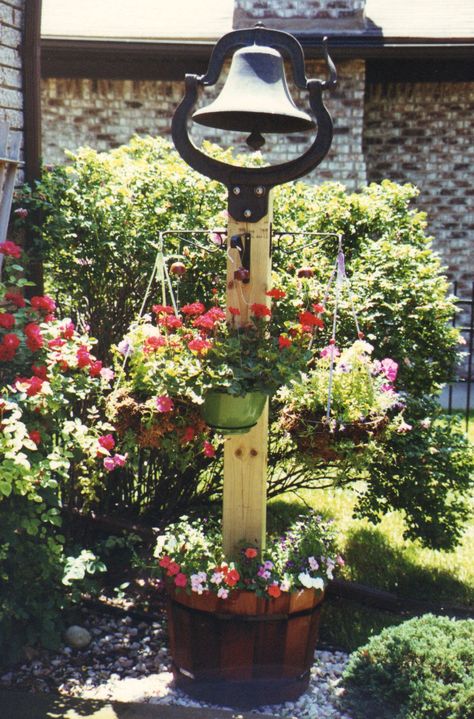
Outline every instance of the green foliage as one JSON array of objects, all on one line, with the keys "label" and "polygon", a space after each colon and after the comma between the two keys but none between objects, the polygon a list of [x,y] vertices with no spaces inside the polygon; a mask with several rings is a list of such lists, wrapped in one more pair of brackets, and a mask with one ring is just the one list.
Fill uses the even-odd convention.
[{"label": "green foliage", "polygon": [[[445,617],[425,616],[407,621],[397,627],[387,628],[353,654],[343,676],[349,702],[358,704],[359,708],[351,706],[358,716],[385,716],[399,719],[470,719],[474,711],[474,623],[470,620],[457,621]],[[375,713],[367,712],[367,702],[374,704]]]}]

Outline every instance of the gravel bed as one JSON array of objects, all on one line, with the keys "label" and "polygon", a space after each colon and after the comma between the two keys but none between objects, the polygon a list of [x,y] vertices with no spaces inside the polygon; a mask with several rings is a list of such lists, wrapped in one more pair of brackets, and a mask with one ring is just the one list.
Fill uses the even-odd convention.
[{"label": "gravel bed", "polygon": [[[156,704],[173,704],[192,707],[210,706],[192,699],[174,687],[166,641],[166,630],[164,622],[141,622],[126,616],[117,618],[106,614],[86,612],[79,623],[92,634],[92,641],[87,648],[80,650],[64,646],[57,652],[35,651],[31,658],[0,676],[0,687],[8,687],[37,692],[52,692],[75,697],[131,702],[135,701]],[[260,712],[291,719],[352,719],[349,715],[337,708],[338,698],[342,693],[340,678],[348,658],[345,653],[317,650],[308,690],[295,702],[261,707],[254,711],[256,715]]]}]

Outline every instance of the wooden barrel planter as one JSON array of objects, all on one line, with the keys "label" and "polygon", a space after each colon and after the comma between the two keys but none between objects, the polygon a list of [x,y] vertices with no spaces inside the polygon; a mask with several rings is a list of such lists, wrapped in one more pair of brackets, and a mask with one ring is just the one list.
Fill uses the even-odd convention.
[{"label": "wooden barrel planter", "polygon": [[320,613],[323,593],[308,588],[294,593],[283,593],[276,599],[259,598],[252,592],[237,592],[228,599],[220,599],[212,593],[190,595],[170,589],[168,607],[169,636],[174,675],[177,686],[196,699],[241,708],[249,708],[261,705],[295,700],[307,689],[318,636]]}]

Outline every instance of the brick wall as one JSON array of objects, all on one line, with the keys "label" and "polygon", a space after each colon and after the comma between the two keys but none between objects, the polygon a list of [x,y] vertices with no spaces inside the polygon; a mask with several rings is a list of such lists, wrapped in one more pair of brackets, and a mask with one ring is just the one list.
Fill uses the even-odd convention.
[{"label": "brick wall", "polygon": [[[49,78],[42,81],[43,156],[46,163],[64,162],[64,147],[73,151],[84,144],[101,151],[118,146],[128,141],[133,134],[148,134],[170,137],[171,117],[183,94],[185,85],[181,82],[116,80],[64,79]],[[335,136],[330,155],[308,180],[332,179],[344,182],[351,190],[365,183],[365,167],[362,149],[363,105],[365,74],[362,60],[338,63],[340,81],[336,90],[326,93],[327,104],[334,118]],[[264,156],[270,163],[282,162],[302,154],[310,143],[313,136],[291,135],[286,139],[268,140],[264,148]],[[236,133],[221,134],[193,123],[192,135],[197,144],[206,138],[223,146],[233,145],[237,150],[247,151],[245,137]],[[306,69],[309,77],[325,75],[321,64],[309,62]],[[302,92],[301,107],[307,106],[307,96]],[[203,104],[208,104],[214,94],[208,94]]]},{"label": "brick wall", "polygon": [[[0,120],[8,122],[11,132],[18,132],[23,133],[23,107],[22,84],[22,68],[21,47],[24,0],[0,0]],[[22,179],[21,170],[17,179]]]},{"label": "brick wall", "polygon": [[474,83],[436,83],[400,84],[389,86],[374,85],[369,88],[366,101],[364,142],[368,181],[378,181],[386,177],[398,182],[412,182],[420,188],[418,205],[428,212],[428,228],[434,239],[434,245],[449,268],[449,276],[462,279],[465,293],[474,275]]}]

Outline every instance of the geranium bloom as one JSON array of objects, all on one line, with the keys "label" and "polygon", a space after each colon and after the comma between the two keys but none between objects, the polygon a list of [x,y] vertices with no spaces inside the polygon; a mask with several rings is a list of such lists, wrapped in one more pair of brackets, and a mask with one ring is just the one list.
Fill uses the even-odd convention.
[{"label": "geranium bloom", "polygon": [[26,394],[29,396],[34,396],[42,390],[44,382],[40,377],[34,376],[27,380],[29,384],[26,390]]},{"label": "geranium bloom", "polygon": [[158,315],[163,314],[172,314],[174,313],[174,309],[170,306],[157,304],[152,306],[152,311],[156,314]]},{"label": "geranium bloom", "polygon": [[282,349],[290,347],[292,344],[292,340],[287,337],[283,335],[280,335],[278,339],[279,349],[282,350]]},{"label": "geranium bloom", "polygon": [[81,349],[76,352],[77,364],[78,368],[83,368],[89,366],[93,361],[88,350]]},{"label": "geranium bloom", "polygon": [[18,245],[11,241],[7,240],[7,241],[0,243],[0,253],[17,259],[21,257],[22,252],[22,248]]},{"label": "geranium bloom", "polygon": [[316,316],[308,311],[305,311],[299,314],[299,322],[303,325],[314,327],[318,327],[320,328],[324,327],[324,323],[322,319]]},{"label": "geranium bloom", "polygon": [[144,353],[150,353],[157,350],[166,344],[166,339],[162,336],[153,336],[146,338],[143,347]]},{"label": "geranium bloom", "polygon": [[168,568],[171,561],[171,558],[168,556],[166,555],[159,559],[159,566],[163,568]]},{"label": "geranium bloom", "polygon": [[62,323],[60,331],[61,332],[61,336],[65,339],[72,339],[74,335],[75,327],[74,323],[71,320],[67,320]]},{"label": "geranium bloom", "polygon": [[38,446],[41,442],[41,435],[39,431],[35,430],[31,430],[28,435],[31,440]]},{"label": "geranium bloom", "polygon": [[5,294],[5,300],[13,304],[18,308],[23,308],[26,304],[25,298],[20,294],[12,291]]},{"label": "geranium bloom", "polygon": [[185,305],[181,308],[181,312],[186,315],[201,315],[205,310],[205,306],[200,302],[189,303]]},{"label": "geranium bloom", "polygon": [[180,565],[174,561],[172,560],[169,564],[167,570],[168,577],[169,576],[173,576],[177,575],[180,571]]},{"label": "geranium bloom", "polygon": [[190,442],[194,439],[196,435],[196,431],[193,427],[189,426],[184,429],[184,430],[181,436],[180,441],[184,444]]},{"label": "geranium bloom", "polygon": [[48,342],[48,347],[52,348],[65,346],[64,345],[66,344],[66,340],[59,338],[55,338],[49,341]]},{"label": "geranium bloom", "polygon": [[188,347],[191,351],[195,351],[199,354],[201,354],[208,350],[212,345],[210,341],[203,339],[196,338],[192,340],[188,343]]},{"label": "geranium bloom", "polygon": [[55,311],[56,307],[55,301],[49,296],[45,295],[46,296],[35,296],[31,298],[30,303],[32,308],[36,310],[45,312],[49,313]]},{"label": "geranium bloom", "polygon": [[246,558],[251,559],[255,558],[256,557],[258,553],[256,549],[253,547],[247,547],[249,548],[245,549],[245,554]]},{"label": "geranium bloom", "polygon": [[239,308],[235,307],[229,307],[228,309],[229,313],[233,316],[239,316],[241,313]]},{"label": "geranium bloom", "polygon": [[203,452],[206,457],[214,457],[216,453],[215,450],[214,446],[207,440],[205,440],[203,446]]},{"label": "geranium bloom", "polygon": [[315,303],[311,305],[314,312],[319,314],[325,312],[325,309],[323,305],[318,303]]},{"label": "geranium bloom", "polygon": [[98,444],[103,448],[107,450],[112,450],[115,446],[115,440],[112,434],[108,434],[102,436],[98,438]]},{"label": "geranium bloom", "polygon": [[263,304],[257,303],[253,303],[255,304],[250,305],[250,309],[255,317],[270,317],[272,313],[270,308]]},{"label": "geranium bloom", "polygon": [[159,412],[164,413],[172,411],[174,408],[174,403],[171,397],[166,395],[162,395],[157,397],[155,401],[156,407]]},{"label": "geranium bloom", "polygon": [[267,590],[268,595],[273,598],[278,598],[281,594],[281,590],[277,582],[275,582],[269,586]]},{"label": "geranium bloom", "polygon": [[40,327],[35,323],[30,323],[25,326],[24,331],[27,338],[26,340],[26,344],[30,351],[34,352],[42,348],[44,341],[42,336]]},{"label": "geranium bloom", "polygon": [[15,317],[10,313],[6,312],[0,314],[0,327],[4,329],[11,329],[14,327],[15,323]]},{"label": "geranium bloom", "polygon": [[183,323],[182,320],[174,315],[162,315],[157,320],[158,324],[164,327],[171,329],[176,329],[182,327]]},{"label": "geranium bloom", "polygon": [[274,288],[264,293],[268,296],[273,298],[274,299],[278,300],[283,298],[286,297],[286,292],[278,288]]},{"label": "geranium bloom", "polygon": [[47,378],[47,367],[44,365],[37,365],[33,364],[31,369],[32,369],[33,374],[39,377],[44,380],[48,379]]}]

